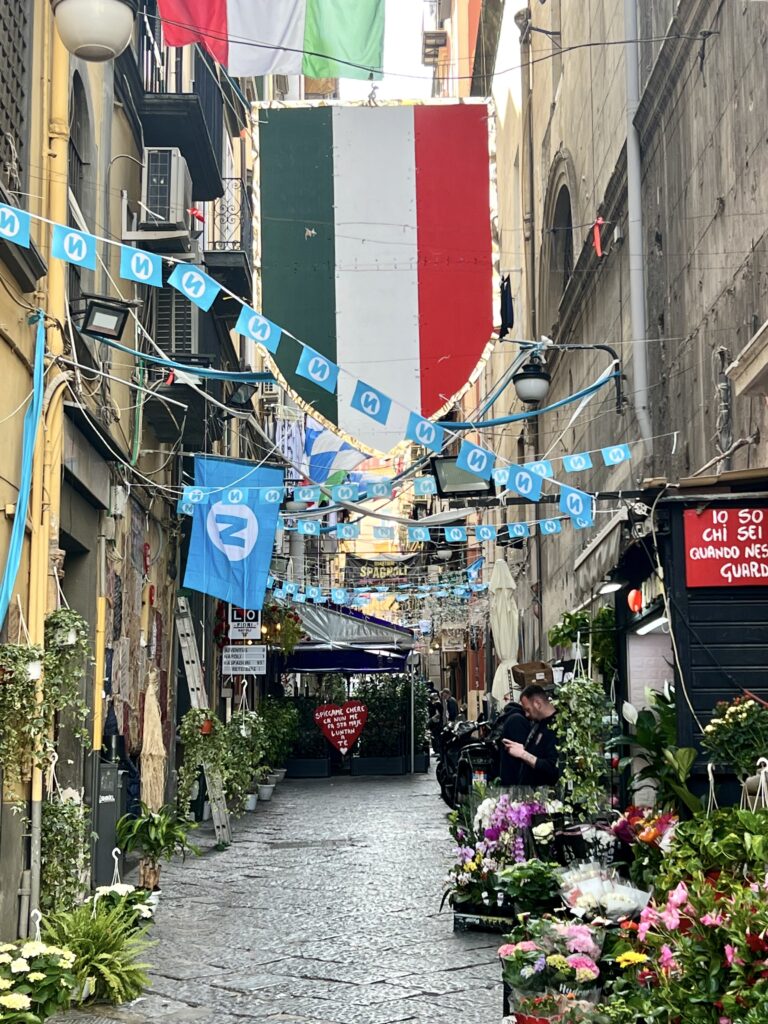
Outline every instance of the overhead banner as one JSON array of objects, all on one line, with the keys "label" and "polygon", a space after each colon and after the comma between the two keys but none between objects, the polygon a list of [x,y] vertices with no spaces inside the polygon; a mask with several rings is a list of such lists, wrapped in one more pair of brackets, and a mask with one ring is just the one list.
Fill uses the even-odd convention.
[{"label": "overhead banner", "polygon": [[[269,109],[259,122],[262,314],[284,328],[279,350],[271,357],[279,376],[305,409],[372,453],[387,453],[415,430],[412,411],[430,419],[450,407],[482,364],[493,328],[493,260],[491,235],[489,110],[483,103],[319,107],[299,105]],[[314,350],[304,349],[288,335],[307,340]],[[334,366],[342,369],[335,387],[330,386]]]},{"label": "overhead banner", "polygon": [[409,575],[422,567],[422,557],[417,553],[398,557],[389,556],[365,558],[347,554],[345,564],[345,587],[350,588],[365,586],[375,586],[379,584],[397,585],[409,582]]},{"label": "overhead banner", "polygon": [[191,495],[192,531],[183,586],[213,596],[247,610],[261,610],[264,601],[280,507],[279,503],[267,500],[271,492],[283,490],[283,470],[255,466],[245,461],[195,456],[195,486]]}]

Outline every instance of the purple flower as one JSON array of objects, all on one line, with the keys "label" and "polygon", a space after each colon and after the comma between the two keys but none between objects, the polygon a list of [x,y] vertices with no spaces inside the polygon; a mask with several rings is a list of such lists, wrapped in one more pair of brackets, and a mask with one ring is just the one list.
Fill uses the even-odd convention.
[{"label": "purple flower", "polygon": [[533,966],[534,973],[540,973],[545,969],[546,963],[546,959],[543,954],[539,959],[537,959]]},{"label": "purple flower", "polygon": [[485,830],[484,835],[486,840],[494,843],[498,841],[501,834],[501,829],[498,827],[492,827]]}]

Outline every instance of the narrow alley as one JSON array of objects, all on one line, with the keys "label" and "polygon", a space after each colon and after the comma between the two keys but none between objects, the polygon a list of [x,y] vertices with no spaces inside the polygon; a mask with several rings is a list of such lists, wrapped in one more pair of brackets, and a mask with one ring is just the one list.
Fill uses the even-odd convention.
[{"label": "narrow alley", "polygon": [[203,855],[164,867],[163,893],[153,932],[151,986],[145,997],[117,1008],[99,1007],[57,1018],[58,1022],[206,1022],[266,1021],[314,1024],[388,1024],[398,1022],[483,1024],[501,1017],[501,981],[496,951],[499,936],[480,933],[453,934],[451,911],[438,912],[443,878],[451,859],[451,844],[434,777],[284,781],[271,801],[239,821],[232,847],[217,853],[206,825],[193,836]]}]

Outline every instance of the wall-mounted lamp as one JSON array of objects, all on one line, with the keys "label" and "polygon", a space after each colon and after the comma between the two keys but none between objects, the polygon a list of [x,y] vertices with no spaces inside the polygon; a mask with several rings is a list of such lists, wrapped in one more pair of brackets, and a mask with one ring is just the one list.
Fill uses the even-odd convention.
[{"label": "wall-mounted lamp", "polygon": [[131,39],[135,17],[138,10],[138,0],[52,0],[53,12],[59,36],[68,51],[85,61],[102,62],[114,59],[125,50]]}]

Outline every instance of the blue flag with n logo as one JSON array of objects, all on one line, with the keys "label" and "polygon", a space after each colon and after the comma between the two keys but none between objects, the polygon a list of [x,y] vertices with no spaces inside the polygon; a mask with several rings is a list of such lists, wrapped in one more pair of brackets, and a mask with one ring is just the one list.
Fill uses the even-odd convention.
[{"label": "blue flag with n logo", "polygon": [[195,483],[204,497],[192,505],[192,530],[183,587],[205,593],[249,610],[261,610],[264,601],[280,507],[279,503],[264,501],[265,492],[284,487],[283,470],[254,465],[246,461],[195,456]]}]

